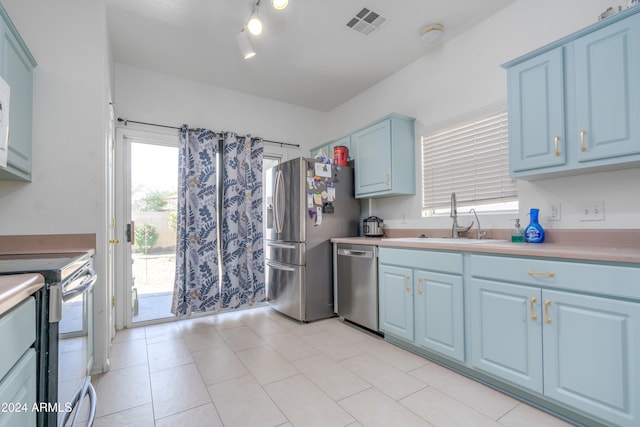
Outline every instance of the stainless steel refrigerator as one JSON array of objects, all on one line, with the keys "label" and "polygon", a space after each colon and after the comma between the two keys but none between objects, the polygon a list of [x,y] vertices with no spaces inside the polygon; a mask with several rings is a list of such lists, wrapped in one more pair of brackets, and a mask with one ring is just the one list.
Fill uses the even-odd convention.
[{"label": "stainless steel refrigerator", "polygon": [[306,322],[334,316],[333,273],[332,237],[357,236],[361,204],[354,197],[352,168],[317,163],[312,159],[302,157],[284,162],[268,170],[265,177],[266,213],[266,277],[268,301],[278,311],[295,319]]}]

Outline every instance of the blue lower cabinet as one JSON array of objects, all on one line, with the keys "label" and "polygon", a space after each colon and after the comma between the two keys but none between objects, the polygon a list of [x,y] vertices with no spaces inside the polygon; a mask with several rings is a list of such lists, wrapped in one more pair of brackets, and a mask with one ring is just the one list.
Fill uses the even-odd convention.
[{"label": "blue lower cabinet", "polygon": [[464,363],[464,325],[463,302],[463,277],[458,275],[445,274],[421,270],[414,270],[414,299],[415,321],[415,343],[420,346]]},{"label": "blue lower cabinet", "polygon": [[380,295],[379,300],[380,308],[379,306],[380,327],[381,331],[391,334],[399,338],[412,342],[414,338],[413,284],[413,270],[409,268],[383,265],[379,265],[379,289]]},{"label": "blue lower cabinet", "polygon": [[640,303],[513,284],[472,277],[468,286],[472,341],[470,360],[474,368],[598,418],[611,425],[628,427],[640,425]]},{"label": "blue lower cabinet", "polygon": [[599,417],[620,426],[640,426],[640,394],[640,303],[548,290],[542,290],[543,318],[544,395]]},{"label": "blue lower cabinet", "polygon": [[514,285],[472,278],[468,286],[470,306],[472,344],[470,359],[473,367],[535,392],[543,393],[542,331],[540,315],[539,317],[541,293],[540,289],[531,287]]}]

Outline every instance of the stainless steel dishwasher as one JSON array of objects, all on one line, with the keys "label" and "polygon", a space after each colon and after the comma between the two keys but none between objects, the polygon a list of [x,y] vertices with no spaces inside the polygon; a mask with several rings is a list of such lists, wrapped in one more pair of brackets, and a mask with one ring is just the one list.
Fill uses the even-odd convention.
[{"label": "stainless steel dishwasher", "polygon": [[378,249],[376,245],[367,245],[338,243],[336,247],[336,278],[337,314],[345,319],[374,331],[379,332],[378,319],[378,269],[377,265]]}]

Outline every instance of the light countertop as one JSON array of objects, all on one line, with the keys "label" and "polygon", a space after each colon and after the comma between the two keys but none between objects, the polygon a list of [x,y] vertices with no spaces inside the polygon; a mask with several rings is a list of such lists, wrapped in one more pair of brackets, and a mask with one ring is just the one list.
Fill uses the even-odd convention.
[{"label": "light countertop", "polygon": [[631,263],[640,264],[640,246],[616,245],[609,242],[602,245],[593,245],[558,243],[544,243],[540,244],[526,243],[513,243],[506,241],[485,242],[481,244],[471,243],[463,243],[429,242],[428,238],[418,242],[395,241],[391,239],[358,237],[331,238],[332,243],[371,244],[383,247],[406,248],[436,250],[502,255],[537,257],[622,263]]},{"label": "light countertop", "polygon": [[29,296],[37,291],[45,285],[44,277],[39,274],[17,274],[13,275],[0,276],[0,316],[8,311]]}]

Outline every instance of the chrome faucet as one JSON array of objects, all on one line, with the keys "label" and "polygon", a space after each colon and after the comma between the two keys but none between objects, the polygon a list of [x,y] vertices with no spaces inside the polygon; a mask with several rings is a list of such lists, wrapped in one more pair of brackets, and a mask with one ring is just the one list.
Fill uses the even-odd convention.
[{"label": "chrome faucet", "polygon": [[473,207],[469,212],[474,214],[475,218],[477,222],[477,239],[481,239],[487,236],[487,231],[481,229],[481,227],[480,222],[475,209]]},{"label": "chrome faucet", "polygon": [[457,207],[456,196],[455,192],[451,192],[451,209],[450,216],[453,220],[452,229],[452,238],[460,238],[459,233],[464,232],[470,230],[474,223],[473,222],[467,227],[459,226],[457,222]]}]

